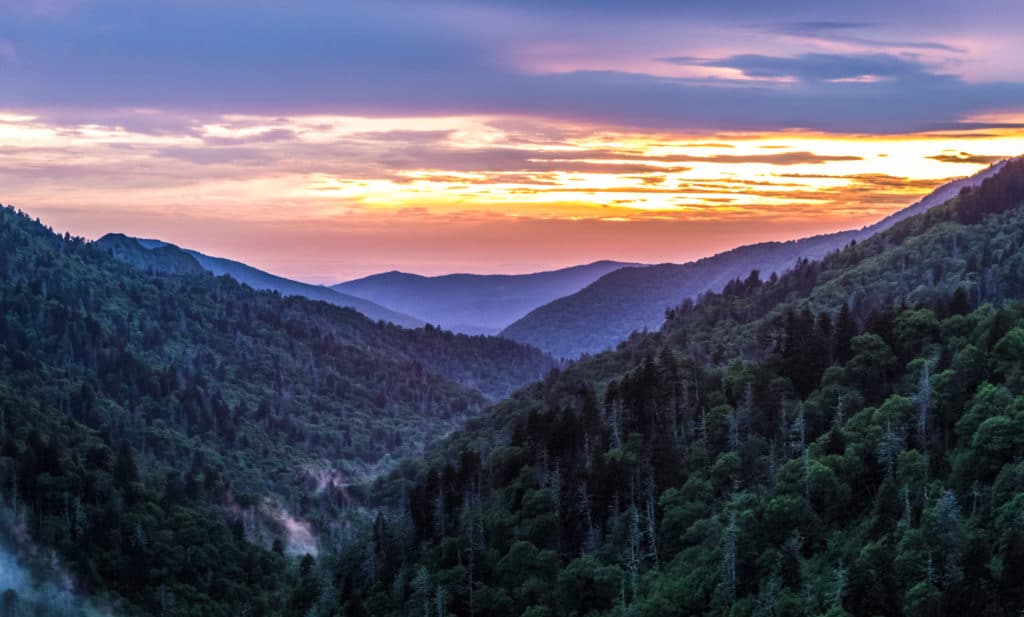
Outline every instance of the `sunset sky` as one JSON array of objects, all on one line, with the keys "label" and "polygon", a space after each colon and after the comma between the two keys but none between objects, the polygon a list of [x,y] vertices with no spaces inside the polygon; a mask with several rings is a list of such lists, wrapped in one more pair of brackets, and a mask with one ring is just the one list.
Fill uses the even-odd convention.
[{"label": "sunset sky", "polygon": [[916,200],[944,180],[973,173],[1001,158],[1024,153],[1024,4],[1017,0],[862,0],[858,2],[731,0],[475,0],[270,1],[254,0],[7,0],[0,4],[0,201],[21,207],[57,229],[93,238],[112,231],[162,239],[303,280],[326,283],[391,269],[422,273],[534,271],[603,259],[681,262],[739,245],[862,226]]}]

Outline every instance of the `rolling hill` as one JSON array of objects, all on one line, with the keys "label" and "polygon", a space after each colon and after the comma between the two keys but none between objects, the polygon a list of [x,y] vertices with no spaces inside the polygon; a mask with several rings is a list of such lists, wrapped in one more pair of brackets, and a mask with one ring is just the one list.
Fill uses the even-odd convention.
[{"label": "rolling hill", "polygon": [[744,246],[687,264],[667,264],[626,268],[609,273],[578,292],[540,307],[503,330],[500,335],[546,350],[557,357],[571,358],[612,348],[635,331],[656,330],[664,320],[666,309],[708,291],[720,291],[728,281],[757,269],[766,278],[773,273],[779,274],[791,268],[801,259],[818,259],[854,241],[859,242],[891,227],[898,222],[923,212],[952,198],[963,188],[975,186],[1001,169],[1001,162],[973,176],[944,185],[920,201],[872,225],[860,229],[816,236],[788,242],[769,242]]},{"label": "rolling hill", "polygon": [[633,264],[610,261],[599,262],[552,271],[520,275],[492,275],[458,274],[430,277],[398,272],[383,273],[332,286],[334,290],[375,302],[453,331],[471,334],[495,334],[539,306],[578,291],[608,273]]}]

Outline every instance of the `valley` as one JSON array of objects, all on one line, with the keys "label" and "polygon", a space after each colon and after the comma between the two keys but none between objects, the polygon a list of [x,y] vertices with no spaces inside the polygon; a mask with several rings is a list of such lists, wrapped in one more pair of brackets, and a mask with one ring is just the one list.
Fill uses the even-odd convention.
[{"label": "valley", "polygon": [[96,244],[58,235],[11,208],[0,211],[2,350],[0,475],[5,518],[24,528],[17,550],[52,550],[76,584],[68,590],[119,614],[332,614],[401,615],[428,607],[454,614],[662,615],[672,607],[692,612],[734,610],[829,614],[883,614],[986,605],[996,612],[1016,605],[1024,535],[1011,520],[1019,499],[1020,367],[1024,166],[1019,158],[956,196],[766,279],[757,269],[693,300],[682,293],[659,330],[632,334],[616,349],[563,366],[542,352],[505,339],[455,334],[429,326],[410,331],[325,302],[257,290],[199,267],[186,252],[109,236]]},{"label": "valley", "polygon": [[0,617],[1024,617],[1024,78],[1021,0],[698,1],[338,0],[0,0]]}]

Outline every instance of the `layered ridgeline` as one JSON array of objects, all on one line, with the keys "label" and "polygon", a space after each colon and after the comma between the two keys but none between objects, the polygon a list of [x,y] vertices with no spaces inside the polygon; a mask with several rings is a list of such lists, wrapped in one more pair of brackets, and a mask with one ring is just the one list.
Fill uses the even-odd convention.
[{"label": "layered ridgeline", "polygon": [[766,278],[774,273],[779,274],[791,268],[801,259],[817,259],[854,241],[860,241],[889,228],[900,221],[923,212],[952,198],[963,188],[977,185],[1001,169],[1001,162],[973,176],[946,184],[915,204],[865,228],[785,242],[769,242],[741,247],[684,265],[668,264],[620,269],[601,278],[578,292],[538,308],[501,332],[503,336],[539,347],[559,357],[574,359],[585,353],[595,353],[612,348],[635,331],[657,330],[664,321],[666,309],[708,291],[719,291],[731,280],[757,269]]},{"label": "layered ridgeline", "polygon": [[195,273],[207,271],[217,276],[227,275],[254,289],[275,291],[284,296],[298,296],[313,300],[318,300],[353,309],[373,320],[387,321],[407,328],[416,328],[424,325],[424,321],[398,311],[392,310],[365,298],[355,296],[324,286],[308,284],[276,276],[243,263],[207,255],[157,240],[135,238],[112,232],[99,239],[97,243],[110,251],[120,259],[144,269],[167,273]]},{"label": "layered ridgeline", "polygon": [[159,266],[115,260],[112,248],[55,233],[10,208],[0,208],[0,523],[0,542],[35,566],[64,562],[67,571],[54,576],[129,614],[170,615],[307,614],[292,604],[315,573],[281,555],[287,551],[316,553],[318,538],[340,532],[351,480],[387,468],[394,458],[419,454],[425,444],[460,425],[488,402],[548,373],[554,361],[538,351],[507,340],[457,335],[434,328],[406,330],[330,304],[255,290],[230,278],[197,271],[171,249],[158,251]]},{"label": "layered ridgeline", "polygon": [[520,275],[492,275],[458,274],[430,277],[398,272],[389,272],[335,285],[332,289],[386,306],[447,329],[472,334],[495,334],[533,310],[558,298],[575,293],[606,274],[634,264],[610,261],[600,261],[595,263],[552,271]]},{"label": "layered ridgeline", "polygon": [[117,234],[108,234],[93,244],[117,259],[147,273],[200,275],[211,274],[232,279],[249,288],[274,292],[290,300],[318,300],[343,307],[349,310],[338,311],[298,301],[293,303],[297,314],[309,307],[313,311],[324,311],[344,333],[343,343],[355,346],[388,359],[404,359],[419,363],[428,372],[477,391],[492,400],[504,398],[520,387],[536,379],[555,366],[554,360],[532,347],[492,337],[459,335],[427,325],[416,329],[397,327],[394,320],[382,317],[375,322],[366,314],[384,311],[404,322],[413,319],[356,298],[357,307],[344,304],[350,296],[338,294],[326,287],[310,285],[276,277],[237,262],[210,257],[155,240],[141,240]]},{"label": "layered ridgeline", "polygon": [[359,542],[349,541],[332,556],[333,575],[321,580],[320,594],[343,589],[341,614],[382,616],[418,614],[514,616],[813,615],[1019,615],[1024,600],[1024,302],[1024,160],[1014,160],[982,185],[878,235],[766,282],[755,272],[672,311],[662,331],[633,336],[615,351],[588,358],[503,402],[443,443],[425,465],[410,464],[375,484],[380,511]]}]

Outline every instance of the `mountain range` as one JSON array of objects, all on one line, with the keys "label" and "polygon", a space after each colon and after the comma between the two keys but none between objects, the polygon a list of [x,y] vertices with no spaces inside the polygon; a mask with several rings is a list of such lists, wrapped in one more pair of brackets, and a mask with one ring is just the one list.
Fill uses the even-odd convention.
[{"label": "mountain range", "polygon": [[665,264],[624,268],[609,273],[577,292],[537,308],[501,331],[501,335],[542,349],[558,357],[575,358],[612,348],[635,331],[658,329],[664,320],[666,309],[708,291],[719,291],[731,280],[757,270],[765,277],[785,272],[802,259],[816,260],[852,242],[858,242],[890,228],[898,222],[921,213],[954,197],[964,188],[976,186],[1002,169],[1002,161],[972,176],[945,184],[918,202],[872,225],[863,228],[784,242],[768,242],[744,246],[686,264]]},{"label": "mountain range", "polygon": [[[455,334],[429,326],[409,330],[330,303],[253,288],[228,276],[213,276],[190,253],[162,244],[148,248],[125,236],[110,236],[95,242],[58,234],[13,208],[0,207],[0,479],[0,567],[13,560],[20,572],[49,572],[51,582],[31,586],[29,575],[10,578],[0,570],[0,583],[18,587],[0,590],[0,615],[96,615],[91,609],[49,605],[77,590],[103,594],[104,612],[120,615],[275,615],[288,598],[274,595],[295,581],[288,555],[319,551],[311,520],[341,520],[354,484],[416,456],[488,405],[547,375],[557,365],[549,355],[506,339]],[[64,581],[65,595],[46,592],[53,581]]]},{"label": "mountain range", "polygon": [[243,263],[222,258],[209,256],[194,250],[184,249],[160,240],[134,238],[118,233],[109,233],[96,242],[114,252],[118,257],[131,263],[160,272],[191,273],[206,271],[218,276],[226,275],[254,289],[275,291],[284,296],[299,296],[354,309],[372,320],[380,320],[409,328],[416,328],[424,325],[424,321],[380,305],[369,300],[344,293],[325,286],[314,285],[276,276]]},{"label": "mountain range", "polygon": [[203,269],[217,275],[227,275],[256,289],[266,289],[352,308],[371,318],[414,329],[428,322],[452,331],[470,334],[494,334],[536,347],[558,358],[573,359],[614,347],[635,331],[656,330],[664,320],[666,309],[706,292],[721,290],[727,282],[755,270],[766,277],[783,273],[803,259],[816,260],[850,243],[861,241],[948,200],[967,187],[974,187],[1000,170],[1004,160],[972,176],[944,184],[924,198],[868,227],[783,242],[768,242],[743,246],[689,263],[646,265],[606,260],[553,271],[519,275],[454,274],[430,277],[394,271],[324,287],[286,279],[235,261],[210,256],[158,240],[129,238],[120,234],[109,234],[99,241],[123,257],[159,271]]},{"label": "mountain range", "polygon": [[[1024,160],[1015,160],[979,185],[870,237],[766,280],[750,274],[673,308],[660,330],[637,334],[609,352],[587,357],[491,408],[435,449],[418,471],[384,476],[372,486],[373,508],[390,513],[345,551],[336,578],[365,582],[344,605],[366,614],[396,616],[440,602],[455,614],[584,616],[741,615],[1015,615],[1024,604],[1024,486],[1019,455],[1024,449]],[[402,550],[381,550],[371,576],[357,557],[399,540]]]},{"label": "mountain range", "polygon": [[1024,159],[1015,159],[938,206],[924,207],[872,235],[768,277],[748,271],[693,299],[670,305],[659,328],[630,336],[614,349],[560,365],[537,349],[498,337],[460,335],[428,325],[414,330],[368,319],[355,310],[251,287],[207,271],[187,252],[115,236],[95,243],[60,235],[12,208],[0,208],[0,587],[0,611],[7,615],[117,615],[339,617],[463,616],[610,617],[669,615],[1016,615],[1024,602],[1024,363]]},{"label": "mountain range", "polygon": [[111,250],[121,259],[156,272],[173,273],[192,273],[206,271],[218,276],[226,275],[255,289],[276,291],[284,296],[299,296],[354,309],[371,319],[384,321],[408,328],[417,328],[430,323],[458,333],[493,335],[540,306],[578,291],[610,272],[637,264],[607,260],[551,271],[518,275],[455,274],[431,277],[392,271],[329,286],[315,285],[281,277],[240,262],[212,256],[155,239],[134,238],[118,233],[110,233],[97,240],[98,244]]},{"label": "mountain range", "polygon": [[474,334],[495,334],[536,308],[559,298],[576,292],[608,273],[634,264],[611,261],[598,262],[552,271],[520,275],[496,275],[454,274],[430,277],[393,271],[334,285],[333,290],[368,300],[453,331]]}]

